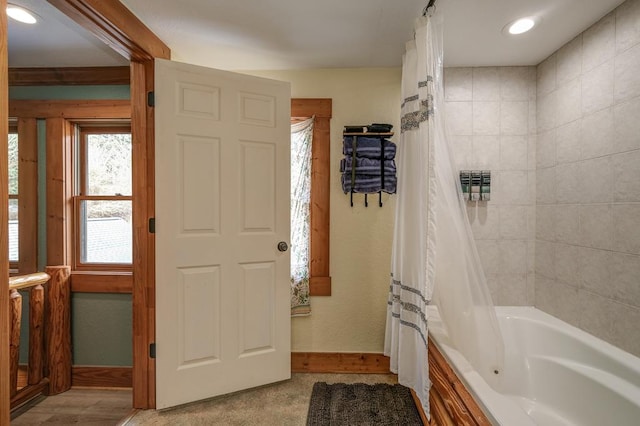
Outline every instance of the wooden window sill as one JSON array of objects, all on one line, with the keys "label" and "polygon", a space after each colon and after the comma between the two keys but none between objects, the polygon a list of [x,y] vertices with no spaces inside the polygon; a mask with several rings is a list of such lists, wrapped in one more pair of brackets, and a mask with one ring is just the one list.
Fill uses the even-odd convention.
[{"label": "wooden window sill", "polygon": [[73,271],[71,275],[71,288],[72,292],[103,293],[132,293],[133,287],[133,272],[94,271],[88,272]]}]

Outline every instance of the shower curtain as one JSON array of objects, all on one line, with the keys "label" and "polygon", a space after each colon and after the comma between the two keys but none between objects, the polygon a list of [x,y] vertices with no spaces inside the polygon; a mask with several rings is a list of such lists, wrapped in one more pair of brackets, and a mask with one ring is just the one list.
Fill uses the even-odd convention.
[{"label": "shower curtain", "polygon": [[391,357],[391,370],[398,374],[398,382],[415,390],[425,412],[429,416],[429,382],[427,357],[428,319],[427,305],[436,304],[451,342],[491,386],[497,387],[503,360],[502,339],[488,288],[472,235],[453,160],[446,136],[443,113],[442,16],[437,11],[431,16],[422,16],[416,22],[414,40],[407,43],[402,73],[401,137],[398,146],[398,185],[391,268],[391,280],[388,301],[384,354]]}]

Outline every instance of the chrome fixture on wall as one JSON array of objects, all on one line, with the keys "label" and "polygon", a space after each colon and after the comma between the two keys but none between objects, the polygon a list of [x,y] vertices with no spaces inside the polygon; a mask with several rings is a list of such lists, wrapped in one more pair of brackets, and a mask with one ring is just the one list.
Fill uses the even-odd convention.
[{"label": "chrome fixture on wall", "polygon": [[460,181],[463,198],[468,201],[489,201],[491,197],[491,172],[484,170],[462,170],[460,173]]}]

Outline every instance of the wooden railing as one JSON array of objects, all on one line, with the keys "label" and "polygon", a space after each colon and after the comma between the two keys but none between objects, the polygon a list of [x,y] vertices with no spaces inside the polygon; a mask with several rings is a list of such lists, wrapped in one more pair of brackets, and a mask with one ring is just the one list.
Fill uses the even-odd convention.
[{"label": "wooden railing", "polygon": [[[71,344],[70,311],[70,268],[66,266],[49,266],[42,272],[21,276],[11,277],[9,281],[10,301],[10,387],[11,409],[16,408],[39,394],[52,395],[64,392],[71,387]],[[22,309],[22,297],[18,290],[29,290],[29,354],[26,385],[18,390],[18,379]]]}]

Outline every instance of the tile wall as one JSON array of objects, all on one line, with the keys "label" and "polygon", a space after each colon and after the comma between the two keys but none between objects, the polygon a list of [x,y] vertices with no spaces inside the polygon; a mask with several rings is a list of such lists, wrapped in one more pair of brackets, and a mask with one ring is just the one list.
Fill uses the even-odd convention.
[{"label": "tile wall", "polygon": [[536,67],[480,67],[476,68],[447,68],[444,73],[445,93],[445,107],[449,132],[458,169],[492,170],[492,197],[490,202],[471,202],[467,204],[469,217],[494,303],[501,305],[534,305],[535,189],[536,77]]},{"label": "tile wall", "polygon": [[449,68],[445,70],[445,103],[449,132],[459,169],[491,169],[494,177],[492,200],[487,203],[468,203],[469,217],[494,300],[497,305],[533,305],[640,357],[640,194],[640,0],[628,0],[556,52],[536,67]]},{"label": "tile wall", "polygon": [[640,357],[640,0],[629,0],[561,48],[537,67],[537,131],[536,168],[537,174],[536,209],[535,306]]}]

